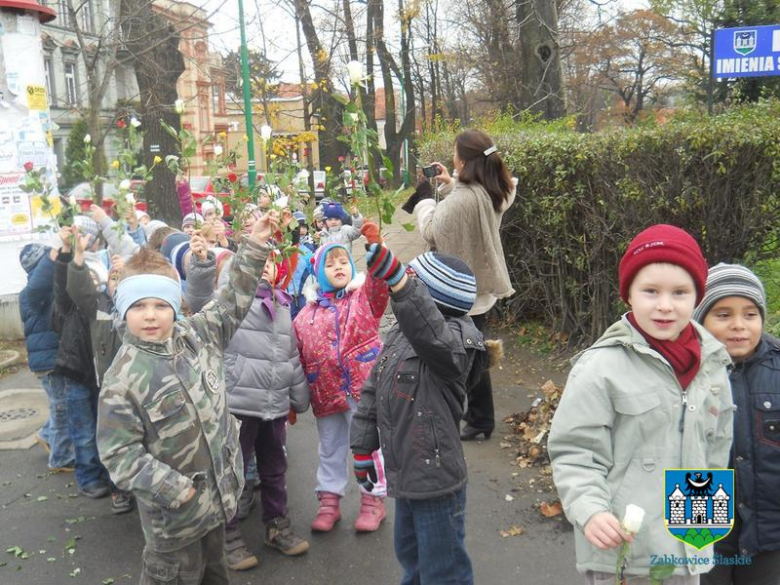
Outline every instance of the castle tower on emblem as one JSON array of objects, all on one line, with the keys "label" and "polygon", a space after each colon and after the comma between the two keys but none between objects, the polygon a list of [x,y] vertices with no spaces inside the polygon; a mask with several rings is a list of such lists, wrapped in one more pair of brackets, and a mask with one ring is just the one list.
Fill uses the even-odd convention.
[{"label": "castle tower on emblem", "polygon": [[687,497],[681,490],[679,484],[676,484],[675,489],[668,497],[669,502],[670,516],[669,524],[676,525],[685,525],[685,504]]},{"label": "castle tower on emblem", "polygon": [[691,517],[690,519],[691,523],[697,525],[708,524],[712,521],[708,517],[707,508],[708,496],[691,496]]},{"label": "castle tower on emblem", "polygon": [[713,519],[715,524],[729,524],[729,518],[728,509],[730,497],[725,491],[720,483],[718,489],[712,497],[713,509]]}]

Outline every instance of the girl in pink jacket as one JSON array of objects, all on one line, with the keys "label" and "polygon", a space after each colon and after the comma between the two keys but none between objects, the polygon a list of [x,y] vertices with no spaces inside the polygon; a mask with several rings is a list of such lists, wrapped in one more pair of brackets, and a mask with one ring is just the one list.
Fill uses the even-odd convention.
[{"label": "girl in pink jacket", "polygon": [[[342,244],[329,244],[321,247],[315,254],[312,261],[318,284],[317,290],[303,290],[308,302],[294,321],[302,363],[311,393],[311,402],[317,422],[319,437],[319,461],[316,493],[321,505],[311,526],[314,531],[329,532],[341,516],[339,503],[348,481],[349,431],[353,414],[357,409],[363,383],[367,379],[381,347],[378,324],[389,302],[388,288],[383,280],[357,273],[350,252]],[[381,453],[377,451],[372,456],[378,474],[369,491],[361,486],[361,509],[354,526],[358,532],[376,531],[386,514],[384,502],[386,491]]]}]

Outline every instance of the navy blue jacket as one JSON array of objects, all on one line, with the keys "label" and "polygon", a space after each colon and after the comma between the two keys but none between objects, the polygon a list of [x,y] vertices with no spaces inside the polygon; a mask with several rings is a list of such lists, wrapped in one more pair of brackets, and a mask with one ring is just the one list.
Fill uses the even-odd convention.
[{"label": "navy blue jacket", "polygon": [[737,407],[734,420],[735,426],[730,465],[735,469],[736,485],[736,512],[742,521],[739,537],[739,549],[741,554],[751,556],[758,553],[780,550],[780,457],[780,340],[764,333],[755,354],[743,363],[737,364],[730,375],[734,402]]},{"label": "navy blue jacket", "polygon": [[28,364],[31,371],[37,373],[44,373],[55,368],[59,342],[59,337],[52,327],[53,281],[55,264],[47,252],[28,276],[27,286],[20,292],[19,297],[20,312],[24,327],[24,332],[28,356]]}]

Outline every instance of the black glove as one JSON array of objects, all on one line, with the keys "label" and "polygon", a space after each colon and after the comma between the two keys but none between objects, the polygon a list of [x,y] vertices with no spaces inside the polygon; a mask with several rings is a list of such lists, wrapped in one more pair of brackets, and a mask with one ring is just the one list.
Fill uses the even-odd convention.
[{"label": "black glove", "polygon": [[434,199],[435,195],[434,188],[428,180],[421,180],[417,185],[415,191],[402,206],[402,209],[409,214],[413,213],[415,206],[421,201],[425,199]]}]

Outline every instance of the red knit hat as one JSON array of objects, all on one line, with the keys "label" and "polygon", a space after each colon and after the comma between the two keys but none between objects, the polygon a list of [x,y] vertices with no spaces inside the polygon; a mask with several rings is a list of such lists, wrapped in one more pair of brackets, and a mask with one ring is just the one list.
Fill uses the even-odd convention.
[{"label": "red knit hat", "polygon": [[679,266],[690,274],[695,284],[697,292],[697,305],[704,295],[708,269],[707,264],[700,247],[691,235],[677,227],[664,224],[659,224],[650,227],[641,232],[631,241],[620,263],[619,270],[619,283],[620,295],[624,302],[628,302],[629,289],[637,273],[646,266],[653,263],[667,263]]}]

